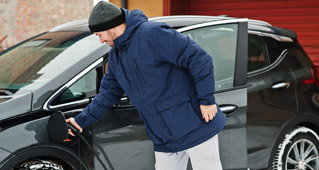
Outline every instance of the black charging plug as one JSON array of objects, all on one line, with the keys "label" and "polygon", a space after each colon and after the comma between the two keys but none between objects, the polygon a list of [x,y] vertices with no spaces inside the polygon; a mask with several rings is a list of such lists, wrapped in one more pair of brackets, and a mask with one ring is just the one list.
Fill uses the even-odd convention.
[{"label": "black charging plug", "polygon": [[67,127],[72,130],[70,131],[76,136],[78,136],[80,133],[80,131],[72,125],[68,123],[67,122]]}]

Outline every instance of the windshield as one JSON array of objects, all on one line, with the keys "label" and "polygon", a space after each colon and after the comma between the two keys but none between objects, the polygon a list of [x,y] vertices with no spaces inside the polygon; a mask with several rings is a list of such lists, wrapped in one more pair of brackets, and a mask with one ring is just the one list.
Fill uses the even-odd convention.
[{"label": "windshield", "polygon": [[58,75],[90,53],[95,49],[101,46],[97,37],[88,32],[49,32],[21,44],[17,46],[9,51],[0,53],[0,89],[10,90],[14,92],[24,87],[28,90],[32,90],[39,87],[45,83]]}]

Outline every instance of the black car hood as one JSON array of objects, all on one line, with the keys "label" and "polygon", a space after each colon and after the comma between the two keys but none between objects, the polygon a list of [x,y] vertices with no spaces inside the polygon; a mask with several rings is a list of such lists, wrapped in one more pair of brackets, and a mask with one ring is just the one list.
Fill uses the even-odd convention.
[{"label": "black car hood", "polygon": [[0,120],[6,119],[23,113],[30,112],[31,110],[32,94],[31,92],[27,92],[29,93],[18,94],[7,96],[0,96]]}]

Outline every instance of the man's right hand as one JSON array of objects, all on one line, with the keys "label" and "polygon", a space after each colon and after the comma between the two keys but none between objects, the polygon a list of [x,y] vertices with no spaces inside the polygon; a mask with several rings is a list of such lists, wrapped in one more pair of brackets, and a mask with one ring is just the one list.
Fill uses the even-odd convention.
[{"label": "man's right hand", "polygon": [[[80,131],[81,134],[83,130],[80,126],[79,126],[73,117],[72,117],[68,119],[66,119],[66,123],[70,123],[71,125]],[[76,136],[72,133],[71,129],[68,129],[68,133],[72,136]]]}]

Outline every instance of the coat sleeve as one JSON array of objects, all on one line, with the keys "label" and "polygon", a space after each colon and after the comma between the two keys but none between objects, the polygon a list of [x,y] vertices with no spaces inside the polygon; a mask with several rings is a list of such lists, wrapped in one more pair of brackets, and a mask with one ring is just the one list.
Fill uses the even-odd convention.
[{"label": "coat sleeve", "polygon": [[202,105],[211,105],[216,103],[214,95],[215,91],[214,70],[213,64],[212,57],[205,52],[198,44],[188,37],[181,34],[170,27],[166,25],[161,25],[161,27],[157,27],[153,29],[152,39],[148,41],[152,48],[156,53],[160,53],[155,56],[160,56],[160,59],[165,62],[171,63],[179,67],[183,67],[189,70],[189,72],[194,80],[198,99]]},{"label": "coat sleeve", "polygon": [[96,121],[100,118],[114,105],[118,104],[120,100],[124,93],[124,92],[120,86],[115,78],[113,73],[111,69],[111,67],[109,67],[106,74],[103,76],[100,87],[99,92],[95,97],[93,101],[83,110],[83,112],[76,116],[75,117],[75,121],[82,127],[80,128],[84,128],[89,125]]}]

